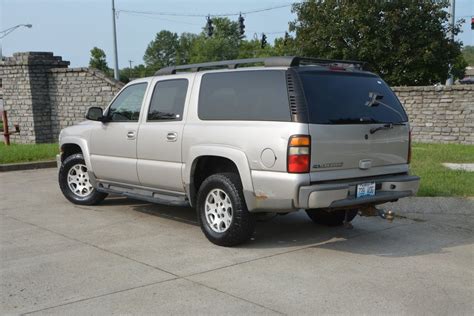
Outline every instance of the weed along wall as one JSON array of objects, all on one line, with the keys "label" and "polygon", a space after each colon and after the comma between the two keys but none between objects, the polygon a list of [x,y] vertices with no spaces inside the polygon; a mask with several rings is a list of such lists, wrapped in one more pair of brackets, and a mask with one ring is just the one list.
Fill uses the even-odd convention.
[{"label": "weed along wall", "polygon": [[98,106],[105,107],[115,94],[119,91],[123,84],[107,77],[99,71],[86,68],[68,68],[69,62],[49,52],[28,52],[24,53],[17,53],[0,62],[0,77],[2,84],[4,108],[7,112],[10,125],[19,124],[20,134],[11,135],[11,142],[16,143],[40,143],[57,142],[59,133],[62,128],[84,120],[85,110],[90,106]]},{"label": "weed along wall", "polygon": [[474,85],[455,85],[453,86],[442,86],[436,87],[432,86],[406,87],[394,87],[393,89],[403,104],[409,116],[412,130],[413,141],[424,142],[474,144]]},{"label": "weed along wall", "polygon": [[[107,77],[100,71],[87,68],[68,68],[69,62],[48,52],[16,53],[0,63],[0,78],[2,82],[4,106],[8,112],[10,125],[20,124],[20,135],[12,135],[12,142],[21,143],[33,143],[56,142],[61,129],[84,120],[85,110],[90,106],[98,106],[105,107],[124,84]],[[474,85],[457,85],[450,87],[394,87],[393,89],[404,105],[410,117],[413,141],[474,144]]]}]

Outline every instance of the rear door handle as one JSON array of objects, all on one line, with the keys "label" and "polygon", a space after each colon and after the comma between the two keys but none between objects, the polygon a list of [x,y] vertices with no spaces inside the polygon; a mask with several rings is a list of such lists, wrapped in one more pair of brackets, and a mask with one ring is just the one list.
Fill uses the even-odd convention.
[{"label": "rear door handle", "polygon": [[135,131],[128,131],[127,134],[127,139],[133,140],[134,138],[135,140],[136,133],[135,135]]},{"label": "rear door handle", "polygon": [[167,139],[167,141],[171,142],[175,142],[177,140],[177,136],[178,136],[176,132],[169,132],[166,137]]}]

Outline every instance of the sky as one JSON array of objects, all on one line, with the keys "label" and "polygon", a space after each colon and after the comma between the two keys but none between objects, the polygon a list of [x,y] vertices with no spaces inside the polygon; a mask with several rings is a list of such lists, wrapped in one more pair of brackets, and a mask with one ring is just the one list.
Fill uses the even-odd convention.
[{"label": "sky", "polygon": [[[113,50],[111,0],[0,0],[0,31],[15,25],[29,23],[33,25],[32,29],[22,28],[16,30],[2,40],[3,56],[11,56],[14,52],[25,51],[49,51],[71,62],[72,67],[88,66],[90,51],[95,45],[106,51],[109,67],[113,67]],[[183,32],[199,33],[205,22],[205,17],[153,16],[118,12],[117,28],[119,68],[127,67],[132,59],[132,66],[143,62],[143,54],[148,44],[160,30],[166,29],[179,34]],[[243,12],[290,4],[291,0],[272,1],[268,0],[242,0],[236,1],[212,0],[115,0],[116,10],[164,12],[174,12],[200,15]],[[282,8],[245,15],[246,37],[251,38],[256,34],[266,33],[270,43],[276,37],[283,36],[289,22],[295,20],[295,15],[291,13],[291,7],[287,6]],[[474,15],[474,0],[456,0],[456,18],[464,18],[463,32],[457,37],[466,45],[474,45],[474,31],[470,29],[470,17]],[[237,15],[229,18],[237,20]]]}]

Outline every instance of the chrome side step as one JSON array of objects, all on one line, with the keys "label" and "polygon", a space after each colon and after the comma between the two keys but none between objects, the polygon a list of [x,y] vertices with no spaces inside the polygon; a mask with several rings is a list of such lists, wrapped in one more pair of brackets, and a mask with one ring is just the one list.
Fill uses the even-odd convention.
[{"label": "chrome side step", "polygon": [[97,185],[96,187],[97,191],[107,193],[120,195],[135,199],[153,203],[174,206],[191,206],[185,194],[169,194],[161,193],[151,190],[140,188],[127,187],[114,184],[103,183],[98,181]]}]

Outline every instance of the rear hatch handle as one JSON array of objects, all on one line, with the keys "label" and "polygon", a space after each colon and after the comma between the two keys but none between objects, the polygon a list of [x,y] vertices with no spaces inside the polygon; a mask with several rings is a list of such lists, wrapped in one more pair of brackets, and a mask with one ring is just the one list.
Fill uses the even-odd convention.
[{"label": "rear hatch handle", "polygon": [[403,123],[399,122],[401,123],[387,123],[381,126],[373,128],[370,129],[370,134],[374,134],[376,132],[380,130],[392,129],[395,125],[405,126],[406,124],[407,123]]}]

